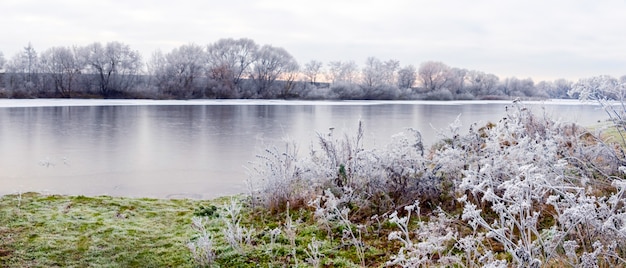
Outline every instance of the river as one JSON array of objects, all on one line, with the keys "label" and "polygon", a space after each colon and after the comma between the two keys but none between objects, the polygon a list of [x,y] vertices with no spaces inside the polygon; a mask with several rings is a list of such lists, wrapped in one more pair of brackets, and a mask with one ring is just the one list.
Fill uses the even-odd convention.
[{"label": "river", "polygon": [[[469,101],[447,102],[415,101],[279,101],[215,100],[174,101],[142,100],[0,100],[0,194],[34,191],[51,194],[92,195],[169,198],[209,198],[246,192],[247,168],[258,153],[269,146],[282,146],[285,141],[295,141],[304,153],[315,141],[316,133],[327,133],[331,127],[334,133],[354,134],[360,120],[365,126],[365,146],[369,148],[384,146],[392,135],[411,127],[421,131],[426,144],[436,143],[438,130],[444,129],[458,117],[465,133],[473,121],[479,123],[496,122],[506,115],[506,107],[512,107],[511,101]],[[608,117],[596,106],[572,100],[523,103],[538,114],[548,116],[556,120],[592,125]]]}]

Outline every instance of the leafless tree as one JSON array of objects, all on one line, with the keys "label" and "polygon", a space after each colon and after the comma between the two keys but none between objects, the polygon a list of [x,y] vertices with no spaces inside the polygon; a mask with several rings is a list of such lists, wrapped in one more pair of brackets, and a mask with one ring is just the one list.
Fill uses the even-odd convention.
[{"label": "leafless tree", "polygon": [[387,99],[394,95],[387,91],[395,91],[396,84],[395,82],[396,72],[399,67],[399,61],[395,60],[389,60],[384,62],[374,57],[368,57],[364,67],[362,70],[361,80],[362,80],[361,86],[365,92],[364,93],[364,97],[370,99],[376,99],[383,98]]},{"label": "leafless tree", "polygon": [[417,79],[417,73],[415,68],[413,65],[409,65],[402,68],[398,71],[398,87],[402,89],[412,88],[414,86]]},{"label": "leafless tree", "polygon": [[286,72],[281,75],[280,80],[284,81],[284,85],[282,88],[282,92],[280,93],[280,97],[287,98],[291,98],[298,97],[299,93],[296,89],[298,79],[301,75],[299,65],[294,61],[295,65],[288,68]]},{"label": "leafless tree", "polygon": [[4,55],[0,50],[0,70],[4,70],[4,66],[6,62],[5,57],[4,59]]},{"label": "leafless tree", "polygon": [[84,66],[80,62],[77,57],[76,50],[75,48],[61,47],[53,47],[48,49],[41,54],[41,65],[46,77],[50,78],[52,81],[56,92],[60,94],[63,97],[71,97],[71,95],[79,75]]},{"label": "leafless tree", "polygon": [[424,88],[430,91],[440,90],[446,86],[450,79],[449,75],[450,67],[441,62],[429,61],[421,64],[418,71],[419,78],[421,83]]},{"label": "leafless tree", "polygon": [[395,85],[395,76],[396,72],[399,67],[399,61],[395,60],[389,60],[384,62],[374,57],[367,58],[365,66],[362,71],[362,78],[363,84],[367,87],[379,87],[385,85]]},{"label": "leafless tree", "polygon": [[498,82],[499,78],[495,75],[486,73],[479,71],[471,70],[466,73],[465,78],[465,82],[466,86],[471,93],[475,96],[480,96],[495,95],[498,93],[497,90]]},{"label": "leafless tree", "polygon": [[465,69],[453,67],[448,70],[447,75],[447,80],[444,86],[449,89],[452,93],[457,95],[465,93],[466,88],[465,87],[465,78],[468,71]]},{"label": "leafless tree", "polygon": [[103,96],[108,96],[114,92],[121,92],[129,90],[133,86],[142,67],[141,57],[138,51],[131,49],[128,45],[118,42],[109,42],[104,47],[101,43],[97,42],[80,49],[80,58],[86,63],[88,72],[97,76],[97,88]]},{"label": "leafless tree", "polygon": [[36,73],[37,73],[38,62],[38,58],[37,53],[30,42],[29,42],[28,46],[24,48],[23,56],[22,57],[22,61],[23,61],[27,71],[26,82],[32,82]]},{"label": "leafless tree", "polygon": [[166,67],[167,63],[164,55],[161,50],[155,50],[151,55],[150,59],[146,62],[146,66],[149,79],[147,82],[150,87],[154,87],[158,89],[161,88],[165,88],[162,82],[166,81],[165,76],[166,78]]},{"label": "leafless tree", "polygon": [[275,81],[281,76],[290,72],[297,71],[298,65],[295,59],[284,48],[274,47],[270,45],[265,45],[259,49],[256,62],[254,64],[252,77],[257,87],[257,94],[265,97],[273,95],[272,91]]},{"label": "leafless tree", "polygon": [[358,67],[354,61],[343,62],[339,61],[332,61],[328,63],[329,68],[328,73],[328,79],[332,84],[341,83],[346,83],[351,84],[356,79]]},{"label": "leafless tree", "polygon": [[154,71],[158,73],[158,83],[162,91],[167,94],[171,94],[180,98],[190,98],[200,88],[199,79],[203,75],[206,58],[205,50],[201,46],[194,44],[187,44],[174,49],[169,53],[163,56],[162,54],[154,54],[151,63],[152,68],[159,68]]},{"label": "leafless tree", "polygon": [[245,38],[237,39],[227,38],[229,39],[221,39],[214,43],[207,46],[207,54],[208,66],[207,71],[210,78],[221,83],[221,87],[226,87],[232,90],[236,90],[240,85],[242,79],[249,75],[251,65],[255,62],[259,47],[253,40]]},{"label": "leafless tree", "polygon": [[503,82],[503,91],[505,95],[512,96],[537,96],[536,91],[534,83],[532,79],[530,78],[523,79],[519,79],[515,77],[506,78]]},{"label": "leafless tree", "polygon": [[303,72],[306,77],[311,84],[315,84],[317,82],[317,78],[320,73],[321,73],[323,65],[323,63],[319,61],[313,60],[311,60],[311,61],[305,64]]},{"label": "leafless tree", "polygon": [[[5,69],[4,67],[6,62],[4,56],[2,52],[0,50],[0,72],[5,71]],[[0,75],[0,89],[3,89],[4,87],[4,76],[2,75]]]},{"label": "leafless tree", "polygon": [[30,42],[21,53],[17,53],[6,65],[6,71],[8,74],[8,87],[17,92],[22,92],[26,94],[30,94],[40,87],[41,83],[39,79],[39,59],[37,53]]}]

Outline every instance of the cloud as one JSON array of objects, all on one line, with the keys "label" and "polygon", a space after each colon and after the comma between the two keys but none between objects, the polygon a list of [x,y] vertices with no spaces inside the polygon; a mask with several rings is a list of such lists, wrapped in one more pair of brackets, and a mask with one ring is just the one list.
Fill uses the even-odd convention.
[{"label": "cloud", "polygon": [[326,62],[333,60],[353,60],[360,64],[369,56],[400,60],[402,64],[418,64],[427,60],[438,60],[453,66],[480,70],[508,76],[557,78],[562,77],[574,79],[581,75],[591,76],[600,74],[623,75],[626,69],[626,51],[622,48],[626,40],[626,1],[613,0],[603,1],[494,1],[482,0],[470,1],[452,0],[430,1],[392,0],[385,1],[321,0],[311,2],[279,0],[244,1],[240,0],[215,2],[194,0],[166,1],[126,1],[120,0],[98,1],[61,0],[40,1],[28,0],[5,0],[0,3],[0,24],[5,25],[0,33],[0,49],[8,59],[31,41],[38,51],[54,46],[83,45],[94,42],[121,41],[139,50],[147,57],[157,49],[167,52],[185,43],[208,44],[222,38],[250,38],[259,43],[284,47],[302,63],[314,59]]}]

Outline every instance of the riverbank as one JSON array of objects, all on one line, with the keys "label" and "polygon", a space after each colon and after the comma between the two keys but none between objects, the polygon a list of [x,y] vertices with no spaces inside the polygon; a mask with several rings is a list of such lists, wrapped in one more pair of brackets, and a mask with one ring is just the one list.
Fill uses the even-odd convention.
[{"label": "riverbank", "polygon": [[[323,265],[331,267],[357,267],[358,259],[353,249],[342,242],[344,238],[324,239],[326,232],[315,224],[314,211],[306,208],[294,209],[290,213],[268,214],[259,209],[253,210],[248,207],[241,209],[236,226],[253,230],[252,244],[242,240],[242,249],[233,248],[222,233],[227,229],[229,215],[228,210],[234,197],[226,197],[210,200],[134,198],[102,196],[92,197],[79,196],[45,195],[37,193],[24,193],[0,196],[0,267],[198,267],[199,263],[188,247],[189,243],[198,239],[199,234],[193,223],[194,217],[204,219],[206,228],[211,234],[213,242],[212,250],[216,254],[212,263],[218,267],[290,266],[296,264],[300,267],[310,267],[315,257]],[[373,247],[366,252],[368,266],[382,266],[392,250],[383,251],[378,249],[398,249],[387,242],[386,235],[390,226],[382,226],[367,226],[368,230],[379,229],[362,238]],[[309,248],[310,242],[317,240],[322,248],[316,253]],[[237,205],[246,204],[238,200]]]},{"label": "riverbank", "polygon": [[194,208],[214,201],[163,199],[127,198],[102,196],[98,197],[43,195],[35,193],[26,193],[17,195],[7,195],[0,198],[0,267],[173,267],[194,267],[186,244],[192,235],[190,224]]},{"label": "riverbank", "polygon": [[514,106],[508,115],[498,122],[472,128],[468,134],[461,134],[458,126],[450,125],[450,134],[428,149],[423,145],[421,133],[411,129],[397,135],[383,150],[369,150],[362,147],[363,129],[361,123],[354,137],[336,138],[332,135],[318,136],[320,148],[301,158],[292,147],[266,149],[255,164],[250,196],[226,197],[210,201],[44,195],[31,193],[0,197],[0,266],[19,267],[80,266],[133,267],[258,267],[317,267],[448,266],[471,267],[478,266],[507,267],[512,263],[526,267],[555,267],[572,266],[623,267],[626,263],[626,208],[626,164],[623,147],[613,142],[616,136],[610,132],[592,131],[572,123],[560,123],[536,116],[526,107]]}]

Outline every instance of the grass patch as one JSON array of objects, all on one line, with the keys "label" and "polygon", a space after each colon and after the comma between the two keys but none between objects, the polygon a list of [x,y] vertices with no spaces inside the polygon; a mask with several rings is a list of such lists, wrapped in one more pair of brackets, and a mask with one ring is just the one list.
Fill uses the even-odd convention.
[{"label": "grass patch", "polygon": [[[242,251],[235,251],[224,238],[225,218],[224,204],[229,203],[232,197],[225,197],[213,200],[176,200],[101,196],[95,197],[78,196],[44,195],[36,193],[25,193],[18,195],[7,195],[0,197],[0,267],[198,267],[186,244],[197,237],[197,233],[192,227],[192,217],[197,216],[207,217],[207,229],[214,237],[216,258],[214,263],[216,267],[262,267],[266,266],[289,267],[311,267],[307,254],[309,244],[313,241],[320,241],[321,265],[325,267],[358,267],[358,259],[354,249],[339,236],[329,239],[326,230],[320,229],[313,216],[313,210],[307,208],[291,211],[294,224],[293,231],[295,237],[293,244],[286,232],[286,213],[269,214],[260,209],[253,210],[243,206],[241,225],[254,228],[251,245],[243,245]],[[365,252],[368,266],[381,267],[391,252],[397,251],[397,244],[387,242],[386,236],[393,227],[387,226],[378,231],[371,227],[364,231],[363,242],[368,246]],[[277,228],[283,231],[272,240],[270,231]]]},{"label": "grass patch", "polygon": [[45,195],[28,193],[20,195],[7,195],[0,198],[0,267],[85,267],[89,266],[110,267],[194,267],[186,245],[193,232],[189,227],[194,209],[208,201],[192,200],[181,200],[139,199],[101,196],[97,197]]},{"label": "grass patch", "polygon": [[624,140],[622,138],[620,131],[616,125],[608,121],[602,122],[599,121],[598,124],[589,127],[590,132],[596,132],[600,133],[600,138],[604,141],[610,143],[614,143],[618,145],[622,148],[626,148],[626,144],[624,144]]}]

